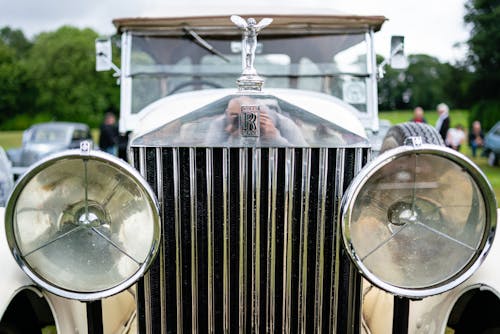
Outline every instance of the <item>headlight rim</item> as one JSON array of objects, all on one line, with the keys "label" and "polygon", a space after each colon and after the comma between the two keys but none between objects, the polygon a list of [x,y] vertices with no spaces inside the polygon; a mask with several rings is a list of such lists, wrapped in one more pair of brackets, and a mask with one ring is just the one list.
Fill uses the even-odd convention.
[{"label": "headlight rim", "polygon": [[[88,152],[83,152],[77,149],[64,151],[48,156],[31,166],[17,181],[7,201],[4,218],[5,232],[8,246],[15,260],[26,275],[38,285],[44,289],[59,296],[66,298],[83,301],[92,301],[108,297],[114,295],[123,291],[136,283],[138,279],[144,275],[156,257],[160,245],[161,235],[161,227],[160,208],[159,203],[155,194],[151,187],[140,173],[125,161],[105,152],[97,150],[92,150]],[[64,159],[92,159],[104,163],[109,164],[118,169],[123,173],[132,178],[147,195],[148,206],[152,211],[154,220],[153,225],[153,240],[146,259],[132,276],[117,285],[107,289],[88,292],[82,292],[64,288],[52,283],[36,273],[22,256],[14,232],[13,226],[16,203],[24,188],[38,173]]]},{"label": "headlight rim", "polygon": [[[482,263],[491,248],[495,233],[497,221],[497,202],[491,185],[482,171],[466,156],[450,148],[431,144],[423,144],[419,146],[402,146],[386,151],[367,164],[350,184],[343,196],[341,203],[341,229],[343,244],[351,259],[360,273],[374,285],[394,295],[415,299],[419,299],[443,293],[459,285],[472,276]],[[425,288],[408,288],[396,286],[386,282],[379,278],[366,267],[356,253],[350,237],[349,221],[355,201],[363,187],[377,171],[400,157],[413,153],[435,155],[449,160],[466,169],[476,184],[484,200],[486,220],[485,232],[480,244],[481,249],[461,271],[444,281]]]}]

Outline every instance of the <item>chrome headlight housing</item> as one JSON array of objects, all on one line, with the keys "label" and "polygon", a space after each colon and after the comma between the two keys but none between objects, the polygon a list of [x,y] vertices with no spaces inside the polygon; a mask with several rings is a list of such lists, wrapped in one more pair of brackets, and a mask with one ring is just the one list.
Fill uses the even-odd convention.
[{"label": "chrome headlight housing", "polygon": [[404,146],[386,152],[369,163],[352,182],[342,201],[342,230],[345,247],[361,273],[373,284],[396,295],[419,298],[441,293],[456,286],[471,276],[481,263],[490,248],[495,232],[497,206],[493,190],[482,172],[466,157],[448,148],[432,145],[423,145],[418,147]]},{"label": "chrome headlight housing", "polygon": [[17,183],[7,204],[5,224],[8,243],[14,257],[25,273],[36,283],[52,293],[68,298],[83,300],[93,300],[106,297],[124,290],[142,276],[152,261],[159,245],[160,235],[160,222],[157,202],[151,189],[138,172],[123,161],[109,154],[98,151],[73,150],[49,157],[32,167]]}]

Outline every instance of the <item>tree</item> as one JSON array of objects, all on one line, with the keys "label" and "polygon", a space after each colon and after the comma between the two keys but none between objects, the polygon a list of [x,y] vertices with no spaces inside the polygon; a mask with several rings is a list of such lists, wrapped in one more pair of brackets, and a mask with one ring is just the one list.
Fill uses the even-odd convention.
[{"label": "tree", "polygon": [[442,63],[436,58],[426,55],[408,55],[409,65],[407,69],[401,71],[391,69],[390,67],[386,68],[386,74],[379,82],[379,95],[380,109],[384,110],[403,109],[408,109],[413,108],[418,105],[426,109],[433,109],[439,103],[443,101],[453,106],[458,106],[457,94],[456,90],[460,88],[458,83],[452,82],[452,79],[462,76],[462,71],[447,63]]},{"label": "tree", "polygon": [[468,41],[469,49],[468,61],[470,66],[474,69],[474,76],[472,80],[470,93],[473,99],[477,101],[472,109],[471,120],[478,119],[483,122],[483,127],[487,129],[492,127],[495,121],[500,119],[500,47],[500,1],[496,0],[470,0],[465,4],[466,12],[464,18],[465,22],[471,25],[471,36]]},{"label": "tree", "polygon": [[12,48],[16,53],[17,57],[22,57],[28,52],[32,45],[32,43],[27,39],[22,31],[18,29],[12,29],[7,26],[0,29],[0,40],[6,45]]},{"label": "tree", "polygon": [[27,68],[23,62],[17,60],[16,50],[0,40],[0,124],[7,122],[16,116],[30,109],[33,104],[35,94],[33,83],[29,80]]},{"label": "tree", "polygon": [[36,101],[36,112],[50,114],[54,120],[63,121],[78,121],[85,122],[94,127],[100,123],[106,110],[118,110],[119,92],[116,86],[115,79],[108,73],[99,73],[95,71],[95,57],[94,42],[97,35],[92,29],[85,29],[81,30],[73,27],[65,26],[54,32],[42,33],[36,37],[34,44],[29,53],[28,60],[31,70],[31,76],[37,86],[38,94]]}]

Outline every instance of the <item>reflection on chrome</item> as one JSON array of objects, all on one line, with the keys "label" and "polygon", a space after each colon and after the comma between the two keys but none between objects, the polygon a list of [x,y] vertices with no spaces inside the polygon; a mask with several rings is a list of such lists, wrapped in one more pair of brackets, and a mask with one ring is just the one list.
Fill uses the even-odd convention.
[{"label": "reflection on chrome", "polygon": [[[360,134],[354,133],[336,124],[278,98],[274,96],[260,94],[248,95],[234,94],[220,99],[133,140],[132,145],[140,146],[195,147],[329,147],[364,146],[368,145],[367,139]],[[242,111],[252,110],[252,117],[246,117],[241,115],[249,115]],[[254,130],[254,134],[243,136],[249,130]]]}]

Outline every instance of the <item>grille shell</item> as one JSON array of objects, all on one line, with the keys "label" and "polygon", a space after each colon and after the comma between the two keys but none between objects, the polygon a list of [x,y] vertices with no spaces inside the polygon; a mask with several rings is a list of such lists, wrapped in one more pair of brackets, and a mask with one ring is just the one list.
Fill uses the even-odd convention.
[{"label": "grille shell", "polygon": [[343,193],[354,176],[369,159],[369,148],[220,148],[132,147],[132,163],[143,175],[155,191],[160,203],[162,219],[162,241],[159,255],[147,274],[138,283],[139,333],[242,332],[343,333],[359,327],[360,311],[360,280],[341,244],[339,230],[339,205]]}]

